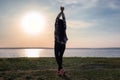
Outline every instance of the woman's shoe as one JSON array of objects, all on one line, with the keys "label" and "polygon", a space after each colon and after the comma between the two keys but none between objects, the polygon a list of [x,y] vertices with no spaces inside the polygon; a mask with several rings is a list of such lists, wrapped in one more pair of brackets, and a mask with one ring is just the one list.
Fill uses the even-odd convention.
[{"label": "woman's shoe", "polygon": [[61,69],[60,71],[60,75],[63,76],[65,75],[65,73],[64,69]]},{"label": "woman's shoe", "polygon": [[57,70],[56,73],[59,77],[61,75],[59,70]]}]

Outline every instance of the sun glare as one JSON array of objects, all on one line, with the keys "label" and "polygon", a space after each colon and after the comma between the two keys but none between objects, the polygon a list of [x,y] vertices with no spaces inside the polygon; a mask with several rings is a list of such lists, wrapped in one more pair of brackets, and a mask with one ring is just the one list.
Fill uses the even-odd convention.
[{"label": "sun glare", "polygon": [[24,31],[30,34],[38,34],[44,31],[45,25],[45,18],[41,13],[35,12],[30,12],[26,14],[22,17],[22,26]]},{"label": "sun glare", "polygon": [[42,49],[25,49],[25,53],[26,57],[40,57],[40,52],[41,54]]}]

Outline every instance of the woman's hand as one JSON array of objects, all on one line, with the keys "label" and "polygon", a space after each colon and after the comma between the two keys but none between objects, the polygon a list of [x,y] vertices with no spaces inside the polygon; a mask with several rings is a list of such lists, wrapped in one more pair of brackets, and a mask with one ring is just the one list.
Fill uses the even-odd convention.
[{"label": "woman's hand", "polygon": [[64,11],[64,7],[61,6],[60,9],[62,13]]}]

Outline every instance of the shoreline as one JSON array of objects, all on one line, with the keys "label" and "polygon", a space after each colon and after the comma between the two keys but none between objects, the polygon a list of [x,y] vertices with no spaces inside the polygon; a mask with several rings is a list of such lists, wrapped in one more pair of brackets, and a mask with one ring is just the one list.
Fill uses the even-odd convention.
[{"label": "shoreline", "polygon": [[[54,57],[0,57],[0,59],[34,59],[47,58],[56,58]],[[119,59],[120,57],[78,57],[74,56],[76,57],[62,57],[65,58],[80,58],[87,59],[85,58],[92,59],[98,59],[96,58],[101,59]]]}]

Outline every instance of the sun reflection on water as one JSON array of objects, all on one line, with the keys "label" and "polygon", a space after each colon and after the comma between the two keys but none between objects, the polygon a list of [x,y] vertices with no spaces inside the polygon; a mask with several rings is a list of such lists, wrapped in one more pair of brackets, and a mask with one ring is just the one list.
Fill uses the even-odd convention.
[{"label": "sun reflection on water", "polygon": [[28,57],[40,57],[40,53],[42,52],[42,49],[24,49],[25,53],[25,56]]}]

